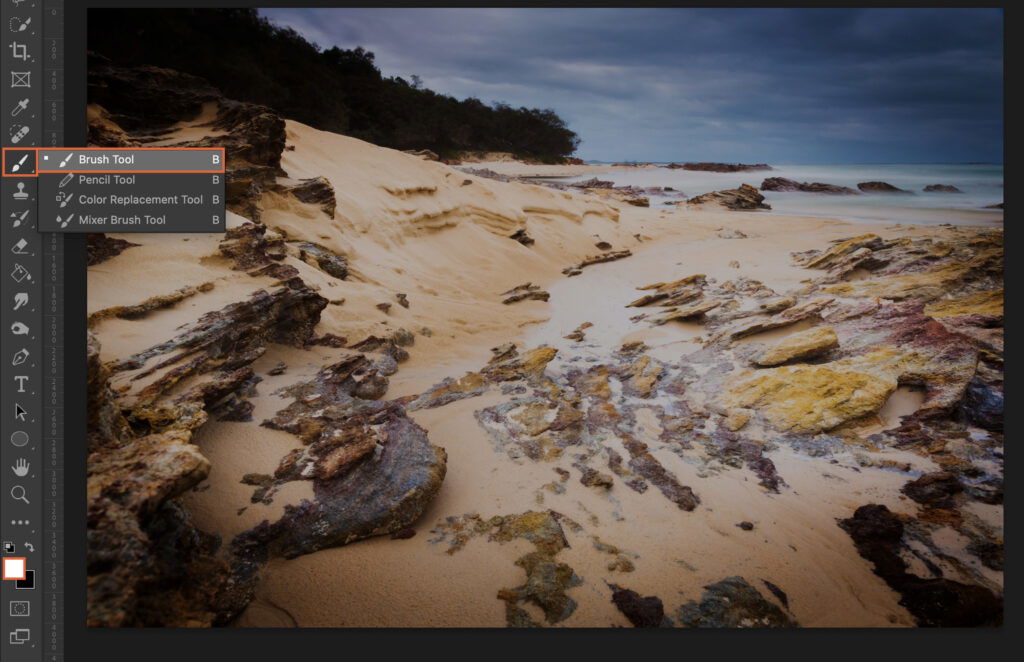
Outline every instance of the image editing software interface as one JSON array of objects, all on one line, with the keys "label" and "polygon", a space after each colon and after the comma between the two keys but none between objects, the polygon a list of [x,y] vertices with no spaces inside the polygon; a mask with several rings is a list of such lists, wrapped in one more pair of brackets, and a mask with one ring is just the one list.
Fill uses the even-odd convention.
[{"label": "image editing software interface", "polygon": [[0,0],[2,183],[0,187],[0,559],[0,656],[5,662],[246,657],[275,660],[333,637],[453,630],[468,638],[522,628],[646,628],[819,628],[874,636],[874,629],[961,628],[949,648],[1003,632],[1003,11],[998,9],[626,8],[247,7],[137,6],[60,0]]}]

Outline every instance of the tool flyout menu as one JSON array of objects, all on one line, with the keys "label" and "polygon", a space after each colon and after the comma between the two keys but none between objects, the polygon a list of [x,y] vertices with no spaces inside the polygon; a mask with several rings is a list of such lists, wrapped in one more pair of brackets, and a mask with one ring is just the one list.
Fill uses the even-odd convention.
[{"label": "tool flyout menu", "polygon": [[64,444],[87,444],[83,434],[68,434],[64,427],[65,233],[222,232],[226,223],[223,147],[162,148],[154,145],[104,149],[64,145],[64,0],[1,0],[4,42],[1,115],[3,119],[2,230],[0,305],[2,312],[0,408],[0,497],[3,576],[0,586],[3,660],[12,662],[64,659]]}]

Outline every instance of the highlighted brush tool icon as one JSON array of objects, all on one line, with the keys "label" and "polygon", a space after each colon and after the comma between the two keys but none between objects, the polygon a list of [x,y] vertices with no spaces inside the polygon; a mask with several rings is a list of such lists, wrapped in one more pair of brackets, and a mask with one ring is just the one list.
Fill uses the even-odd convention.
[{"label": "highlighted brush tool icon", "polygon": [[21,167],[25,163],[28,158],[29,154],[26,154],[21,157],[21,159],[12,166],[11,173],[15,173],[19,171]]},{"label": "highlighted brush tool icon", "polygon": [[58,167],[61,168],[65,167],[68,163],[72,157],[74,153],[72,152],[71,152],[61,161]]}]

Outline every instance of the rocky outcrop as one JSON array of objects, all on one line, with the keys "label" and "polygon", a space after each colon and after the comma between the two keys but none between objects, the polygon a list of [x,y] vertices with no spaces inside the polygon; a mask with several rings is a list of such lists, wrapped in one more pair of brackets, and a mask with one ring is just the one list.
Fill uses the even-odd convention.
[{"label": "rocky outcrop", "polygon": [[93,266],[117,256],[125,250],[129,248],[138,246],[138,244],[119,238],[110,237],[103,233],[91,233],[86,236],[87,266]]},{"label": "rocky outcrop", "polygon": [[671,163],[665,167],[671,169],[680,169],[692,171],[715,172],[724,173],[772,170],[771,166],[767,164],[746,164],[738,163],[734,164],[710,162],[689,162],[682,164]]},{"label": "rocky outcrop", "polygon": [[328,218],[334,218],[336,206],[335,191],[330,181],[321,176],[302,180],[299,184],[288,186],[276,185],[273,190],[294,197],[303,202],[318,205]]},{"label": "rocky outcrop", "polygon": [[691,601],[679,608],[677,618],[681,626],[707,628],[763,628],[798,627],[797,623],[792,619],[779,607],[762,596],[760,592],[741,577],[732,576],[706,586],[700,601]]},{"label": "rocky outcrop", "polygon": [[928,185],[923,188],[923,192],[946,193],[963,193],[960,189],[952,185],[935,184],[931,185]]},{"label": "rocky outcrop", "polygon": [[817,193],[839,195],[856,195],[861,192],[847,187],[836,185],[817,182],[810,183],[797,181],[780,177],[773,177],[764,179],[760,187],[761,191],[796,192],[800,192]]},{"label": "rocky outcrop", "polygon": [[269,498],[283,484],[298,480],[312,480],[314,499],[286,506],[283,517],[272,523],[266,521],[236,537],[231,546],[240,557],[259,563],[278,556],[289,558],[368,537],[397,532],[413,523],[440,488],[446,469],[446,451],[430,443],[424,430],[411,421],[398,403],[380,401],[388,383],[363,355],[354,355],[321,370],[312,380],[282,389],[278,395],[292,399],[292,403],[262,425],[295,434],[305,446],[283,457],[270,482],[263,486],[263,498]]},{"label": "rocky outcrop", "polygon": [[[173,144],[184,147],[224,147],[226,154],[226,193],[228,209],[254,221],[259,220],[261,209],[259,200],[264,189],[275,187],[275,178],[286,175],[279,165],[286,141],[285,121],[268,107],[226,99],[204,79],[172,70],[152,66],[122,67],[97,54],[89,54],[88,87],[90,103],[97,107],[90,117],[90,145],[102,146],[144,145],[168,137],[178,122],[195,120],[209,104],[216,108],[215,116],[209,123],[210,135],[198,140],[183,140]],[[298,185],[296,194],[311,196],[333,215],[333,191],[328,205],[323,187],[315,182]]]},{"label": "rocky outcrop", "polygon": [[568,276],[574,276],[580,274],[585,267],[595,264],[613,261],[632,256],[632,251],[626,249],[616,251],[608,251],[595,256],[587,256],[582,261],[575,265],[563,269],[562,273]]},{"label": "rocky outcrop", "polygon": [[880,181],[869,181],[856,184],[859,190],[866,193],[890,193],[911,194],[912,192],[894,186],[888,183]]},{"label": "rocky outcrop", "polygon": [[764,196],[756,188],[743,183],[739,188],[717,191],[696,196],[687,200],[686,204],[700,205],[707,204],[717,204],[731,210],[744,211],[752,210],[771,209],[769,205],[764,202]]},{"label": "rocky outcrop", "polygon": [[525,300],[531,300],[548,301],[550,294],[538,286],[528,282],[500,294],[499,296],[504,297],[502,303],[507,305]]},{"label": "rocky outcrop", "polygon": [[776,366],[792,361],[803,360],[820,356],[839,345],[838,337],[830,327],[817,327],[804,332],[793,335],[767,349],[758,357],[754,361],[757,365],[767,367]]},{"label": "rocky outcrop", "polygon": [[905,525],[903,520],[883,505],[870,504],[858,508],[851,518],[840,520],[839,524],[852,538],[860,555],[873,564],[874,572],[902,597],[900,602],[914,617],[922,627],[958,627],[997,626],[1002,623],[1002,600],[983,586],[966,584],[941,577],[924,578],[910,572],[905,556],[908,549],[905,539]]}]

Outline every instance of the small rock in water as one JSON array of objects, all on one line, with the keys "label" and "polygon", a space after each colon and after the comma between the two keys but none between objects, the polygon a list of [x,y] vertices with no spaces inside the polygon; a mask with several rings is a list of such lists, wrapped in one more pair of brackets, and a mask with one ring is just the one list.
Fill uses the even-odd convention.
[{"label": "small rock in water", "polygon": [[408,309],[409,307],[409,302],[406,294],[402,293],[396,294],[396,298],[401,306]]},{"label": "small rock in water", "polygon": [[284,362],[278,362],[275,367],[268,371],[267,375],[277,376],[285,373],[287,366]]},{"label": "small rock in water", "polygon": [[754,526],[752,522],[746,521],[742,521],[735,525],[745,531],[749,531],[753,530]]},{"label": "small rock in water", "polygon": [[391,303],[379,303],[375,305],[378,309],[387,314],[391,307]]}]

